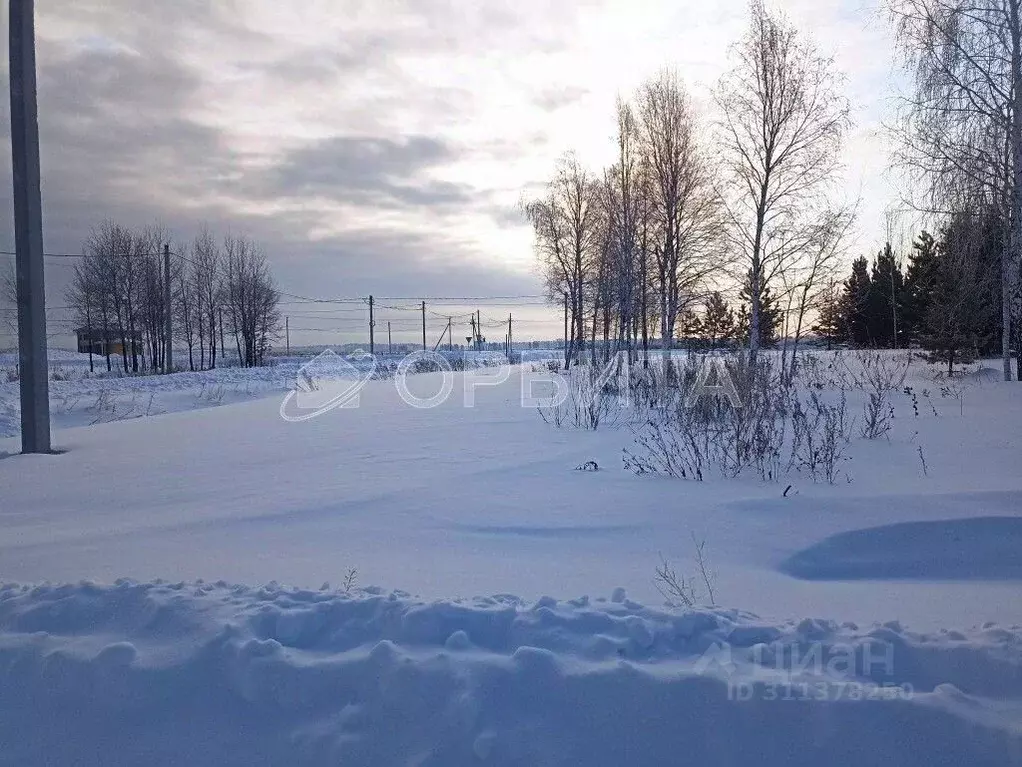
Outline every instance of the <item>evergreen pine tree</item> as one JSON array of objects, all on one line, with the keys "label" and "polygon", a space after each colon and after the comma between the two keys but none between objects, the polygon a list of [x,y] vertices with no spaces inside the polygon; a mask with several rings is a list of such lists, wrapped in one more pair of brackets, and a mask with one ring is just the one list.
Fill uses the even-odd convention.
[{"label": "evergreen pine tree", "polygon": [[923,333],[927,309],[931,301],[937,267],[937,243],[930,233],[922,231],[913,243],[912,252],[909,256],[904,283],[904,310],[902,314],[902,324],[904,329],[899,331],[905,345],[918,344]]},{"label": "evergreen pine tree", "polygon": [[871,281],[868,262],[864,256],[853,261],[851,276],[845,281],[841,298],[840,309],[845,336],[849,342],[858,347],[871,346],[871,339],[869,321],[869,303],[871,292]]},{"label": "evergreen pine tree", "polygon": [[816,323],[810,329],[820,337],[825,340],[828,351],[838,344],[846,341],[845,328],[842,318],[841,292],[837,285],[831,285],[820,297],[818,305],[818,315]]},{"label": "evergreen pine tree", "polygon": [[[768,284],[761,289],[760,308],[760,345],[764,348],[775,345],[778,339],[778,332],[781,326],[783,310]],[[741,293],[743,301],[740,307],[736,336],[742,343],[748,343],[751,321],[751,271]]]},{"label": "evergreen pine tree", "polygon": [[939,245],[920,337],[921,344],[929,352],[928,361],[935,363],[946,363],[948,375],[952,374],[956,363],[967,363],[974,359],[983,345],[989,341],[989,329],[993,303],[990,296],[995,289],[995,283],[981,254],[983,243],[975,238],[975,231],[967,226],[956,226],[954,221],[944,231]]},{"label": "evergreen pine tree", "polygon": [[677,336],[681,339],[689,341],[691,345],[692,339],[698,339],[702,334],[702,323],[698,315],[692,309],[685,309],[679,313],[677,320]]},{"label": "evergreen pine tree", "polygon": [[735,333],[735,315],[733,310],[719,292],[713,292],[707,301],[701,327],[703,337],[708,341],[711,349],[716,348],[719,342],[733,340]]},{"label": "evergreen pine tree", "polygon": [[968,229],[967,241],[974,250],[980,271],[989,281],[988,307],[986,323],[978,332],[980,340],[979,353],[984,356],[988,355],[995,356],[1000,354],[1002,329],[1001,318],[1001,294],[999,281],[1001,257],[1006,245],[1007,225],[995,211],[988,211],[980,215],[971,216],[952,222],[952,226],[956,225]]},{"label": "evergreen pine tree", "polygon": [[[869,341],[876,347],[895,348],[903,335],[899,320],[904,311],[904,278],[890,243],[887,243],[883,251],[879,253],[873,263],[867,300],[865,310]],[[897,330],[898,339],[894,338]]]}]

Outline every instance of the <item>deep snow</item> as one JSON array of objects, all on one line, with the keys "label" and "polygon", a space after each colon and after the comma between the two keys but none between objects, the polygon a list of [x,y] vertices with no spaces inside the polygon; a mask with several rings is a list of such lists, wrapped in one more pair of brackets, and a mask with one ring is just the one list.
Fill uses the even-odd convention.
[{"label": "deep snow", "polygon": [[[1022,560],[1017,435],[1022,419],[1018,384],[996,382],[982,370],[944,397],[924,366],[907,383],[930,398],[895,395],[896,420],[888,440],[853,440],[843,479],[832,486],[797,477],[769,484],[750,479],[695,482],[632,475],[622,470],[621,453],[633,441],[625,421],[593,432],[554,428],[521,403],[523,370],[456,373],[452,394],[440,408],[412,409],[389,380],[369,381],[356,408],[339,408],[299,424],[280,418],[281,399],[295,369],[53,382],[67,394],[152,398],[170,412],[56,430],[57,456],[20,456],[15,438],[0,441],[0,544],[0,655],[0,764],[592,764],[783,764],[1022,765]],[[652,576],[662,556],[687,575],[693,571],[693,536],[704,541],[721,608],[663,609]],[[860,664],[837,673],[793,660],[831,657],[850,647],[892,658],[879,676]],[[438,375],[410,377],[409,388],[423,397],[438,391]],[[354,566],[359,586],[348,595],[319,587],[325,580],[337,586]],[[872,698],[883,683],[907,694]],[[84,423],[78,405],[61,423]],[[745,681],[748,700],[728,694]],[[0,384],[9,404],[17,384]],[[600,471],[575,470],[593,460]]]},{"label": "deep snow", "polygon": [[[831,536],[896,523],[1020,516],[1022,491],[1015,434],[1022,421],[1022,402],[1012,384],[980,381],[966,388],[963,403],[932,395],[938,416],[924,406],[916,418],[907,397],[898,394],[897,416],[890,440],[854,440],[846,479],[832,486],[798,478],[785,498],[785,482],[707,480],[702,483],[634,476],[621,469],[621,452],[633,438],[626,426],[589,432],[550,427],[531,409],[521,407],[521,370],[499,386],[475,386],[475,407],[465,407],[465,382],[497,381],[498,371],[484,369],[455,377],[454,391],[441,407],[420,410],[405,405],[391,380],[370,381],[362,391],[359,408],[339,408],[307,422],[290,424],[279,417],[280,393],[235,404],[54,432],[58,456],[11,456],[0,461],[0,578],[22,580],[197,578],[252,583],[274,580],[311,588],[357,566],[362,583],[406,590],[431,598],[510,592],[529,598],[610,592],[621,585],[643,600],[658,598],[651,579],[661,555],[685,571],[692,560],[692,535],[704,540],[721,601],[777,620],[811,613],[858,621],[897,619],[922,629],[977,625],[989,620],[1022,624],[1017,578],[949,579],[936,572],[889,579],[891,553],[871,547],[874,560],[842,580],[804,569],[814,549]],[[1012,571],[1022,554],[1018,548],[996,546],[1001,530],[984,536],[962,535],[958,552],[989,570]],[[410,377],[410,387],[425,396],[438,390],[437,375]],[[782,571],[782,564],[805,549],[799,580]],[[598,473],[574,470],[588,459],[598,461]],[[0,439],[0,452],[16,453],[17,441]],[[924,476],[917,451],[922,445],[929,468]]]},{"label": "deep snow", "polygon": [[[95,356],[91,371],[88,355],[57,349],[49,351],[49,383],[51,422],[56,429],[121,421],[236,403],[274,394],[281,396],[294,387],[299,370],[314,358],[312,352],[304,356],[272,356],[267,367],[241,368],[229,363],[212,370],[178,372],[173,375],[130,375],[123,373],[119,358],[113,358],[113,371],[106,371],[104,358]],[[20,408],[16,353],[0,352],[0,438],[18,435]],[[506,358],[494,352],[458,352],[447,355],[467,367],[485,367],[500,363]],[[329,379],[356,377],[370,368],[359,355],[347,355],[342,358],[355,370],[337,368],[325,371]],[[371,372],[382,378],[392,374],[402,357],[378,354]]]},{"label": "deep snow", "polygon": [[458,601],[421,602],[400,594],[358,594],[198,583],[140,584],[123,581],[113,586],[6,586],[0,596],[0,763],[15,765],[329,765],[625,765],[693,764],[734,765],[864,765],[1004,767],[1022,760],[1022,632],[990,627],[965,634],[914,634],[897,625],[862,627],[812,619],[772,626],[732,610],[660,611],[626,599],[525,602],[510,596]]}]

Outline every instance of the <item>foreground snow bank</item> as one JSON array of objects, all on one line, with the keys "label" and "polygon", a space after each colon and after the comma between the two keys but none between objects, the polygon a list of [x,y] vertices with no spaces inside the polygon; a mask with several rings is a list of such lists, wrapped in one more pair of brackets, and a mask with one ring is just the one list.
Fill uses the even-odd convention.
[{"label": "foreground snow bank", "polygon": [[896,624],[864,628],[815,619],[770,626],[745,613],[725,610],[672,611],[646,608],[617,591],[612,599],[524,602],[513,596],[427,603],[400,593],[301,591],[285,587],[121,582],[114,585],[0,585],[0,763],[23,765],[302,765],[306,764],[529,765],[713,764],[718,765],[1022,765],[1022,631],[988,626],[965,633],[911,634]]}]

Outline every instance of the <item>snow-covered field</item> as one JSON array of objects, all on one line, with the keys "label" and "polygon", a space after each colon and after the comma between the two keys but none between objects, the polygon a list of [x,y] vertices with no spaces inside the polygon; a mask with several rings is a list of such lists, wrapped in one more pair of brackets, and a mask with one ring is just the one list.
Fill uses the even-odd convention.
[{"label": "snow-covered field", "polygon": [[[119,368],[120,358],[113,358],[113,371],[107,372],[103,357],[94,356],[91,371],[88,355],[62,350],[49,350],[51,419],[55,429],[120,421],[236,403],[271,394],[283,394],[294,387],[297,373],[315,354],[313,349],[303,356],[273,356],[269,367],[241,368],[230,364],[213,370],[177,373],[173,376],[153,375],[125,375]],[[0,438],[18,435],[20,411],[16,353],[0,351]],[[452,354],[470,367],[496,364],[502,356],[491,353]],[[396,356],[379,355],[375,373],[382,377],[393,372],[401,358]],[[345,376],[347,371],[335,371],[338,376]]]},{"label": "snow-covered field", "polygon": [[[439,408],[409,408],[390,380],[369,381],[358,403],[297,424],[280,418],[281,396],[295,372],[181,374],[164,378],[69,381],[70,386],[130,385],[166,398],[163,414],[57,430],[58,456],[19,456],[16,438],[0,439],[0,550],[0,755],[0,764],[654,764],[959,765],[1022,765],[1022,477],[1017,435],[1022,427],[1022,389],[982,368],[944,393],[920,365],[907,382],[917,395],[895,394],[893,428],[886,439],[853,439],[839,482],[708,478],[704,483],[636,475],[622,470],[622,449],[633,446],[627,419],[594,432],[554,427],[521,404],[522,368],[497,385],[497,370],[455,373],[453,393]],[[703,541],[720,608],[666,608],[653,576],[663,558],[687,575],[693,566],[694,539]],[[214,409],[196,393],[204,386],[233,386],[238,402]],[[410,377],[408,386],[423,397],[438,391],[438,374]],[[592,460],[600,471],[576,470]]]}]

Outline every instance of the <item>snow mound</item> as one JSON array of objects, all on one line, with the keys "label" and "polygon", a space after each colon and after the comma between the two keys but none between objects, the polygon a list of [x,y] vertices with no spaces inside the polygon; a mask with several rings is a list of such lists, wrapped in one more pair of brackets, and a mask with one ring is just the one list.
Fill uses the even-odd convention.
[{"label": "snow mound", "polygon": [[781,563],[780,569],[789,575],[808,580],[891,579],[912,578],[934,580],[1022,580],[1022,517],[977,517],[973,518],[899,523],[839,533],[796,553]]},{"label": "snow mound", "polygon": [[530,604],[510,595],[426,603],[402,593],[313,591],[278,586],[118,581],[115,585],[0,585],[0,762],[6,764],[145,765],[582,765],[663,764],[766,765],[1012,765],[1022,761],[1022,631],[991,626],[966,632],[913,634],[895,623],[862,629],[815,618],[772,626],[738,610],[656,610],[631,601],[622,590],[609,600],[543,598]]}]

